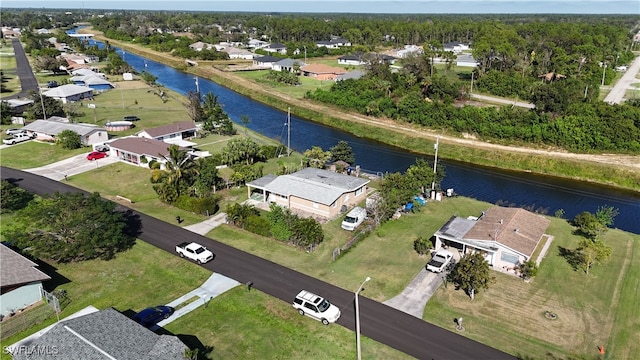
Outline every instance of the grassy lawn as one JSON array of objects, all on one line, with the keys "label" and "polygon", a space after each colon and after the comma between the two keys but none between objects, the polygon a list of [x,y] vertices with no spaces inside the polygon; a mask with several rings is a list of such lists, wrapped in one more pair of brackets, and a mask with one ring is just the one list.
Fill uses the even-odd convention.
[{"label": "grassy lawn", "polygon": [[[608,231],[605,241],[613,247],[612,261],[594,268],[589,276],[579,271],[574,271],[558,253],[558,247],[576,248],[577,238],[566,221],[553,218],[548,232],[556,237],[541,266],[540,275],[530,283],[524,283],[521,279],[495,272],[496,280],[487,292],[483,292],[472,302],[465,294],[450,287],[441,287],[427,305],[424,316],[425,320],[451,330],[456,326],[451,319],[462,316],[465,320],[466,331],[463,335],[498,348],[509,353],[544,358],[554,356],[589,355],[599,345],[604,345],[608,352],[608,359],[623,359],[640,350],[638,342],[630,343],[630,339],[640,337],[640,318],[636,315],[640,285],[640,261],[638,257],[640,236],[615,230]],[[411,245],[416,236],[433,234],[453,213],[460,216],[477,215],[491,205],[468,199],[452,198],[441,203],[429,202],[419,213],[407,215],[383,225],[336,262],[331,261],[332,250],[347,241],[349,234],[339,228],[340,218],[323,225],[326,240],[311,254],[224,225],[214,230],[207,236],[350,290],[357,287],[360,280],[369,275],[372,279],[365,295],[381,302],[397,295],[421,269],[427,260],[417,255]],[[542,315],[547,309],[558,314],[558,320],[550,321]]]},{"label": "grassy lawn", "polygon": [[[28,169],[42,166],[72,157],[90,151],[88,147],[72,150],[68,150],[54,144],[36,141],[28,141],[0,149],[0,163],[4,166],[20,169]],[[3,135],[5,129],[12,126],[2,126]]]},{"label": "grassy lawn", "polygon": [[[93,101],[89,102],[96,105],[96,109],[90,109],[81,103],[77,110],[78,115],[73,117],[75,121],[93,124],[103,125],[107,122],[122,120],[125,115],[137,115],[141,120],[135,122],[135,127],[130,130],[109,134],[113,136],[123,136],[132,135],[143,129],[161,126],[180,121],[186,121],[190,119],[186,110],[185,103],[186,99],[178,94],[165,88],[153,88],[139,81],[125,82],[115,82],[118,87],[95,96]],[[157,94],[160,90],[167,94],[168,100],[164,103]]]},{"label": "grassy lawn", "polygon": [[[323,359],[353,358],[355,354],[355,340],[352,332],[338,325],[324,326],[319,322],[301,316],[288,304],[255,290],[247,292],[244,287],[239,287],[213,299],[206,307],[201,307],[168,325],[165,330],[177,335],[185,335],[190,346],[194,344],[193,335],[206,348],[212,349],[207,358],[238,359],[264,358],[269,359],[283,359],[309,357]],[[61,319],[91,304],[99,309],[113,307],[122,312],[139,311],[146,307],[169,302],[201,285],[211,275],[209,271],[179,257],[173,256],[139,240],[134,247],[110,261],[95,260],[77,263],[40,267],[48,271],[55,270],[56,274],[50,288],[65,289],[71,301],[61,314]],[[408,359],[409,357],[363,336],[363,354],[369,359]],[[7,339],[4,343],[11,344],[27,335],[55,322],[55,317],[36,327]],[[4,353],[1,359],[10,358]]]},{"label": "grassy lawn", "polygon": [[368,276],[372,277],[365,296],[382,301],[397,295],[426,264],[428,258],[419,256],[413,249],[413,241],[420,236],[430,236],[454,214],[480,214],[482,210],[486,210],[489,205],[475,200],[462,198],[452,198],[439,203],[429,201],[420,212],[406,215],[397,220],[385,223],[336,261],[332,263],[332,253],[334,249],[343,246],[354,234],[340,228],[341,217],[322,225],[326,240],[311,254],[280,243],[276,241],[259,237],[245,231],[224,225],[213,230],[207,236],[235,247],[324,280],[348,290],[357,288],[362,279]]},{"label": "grassy lawn", "polygon": [[[559,219],[553,219],[548,232],[556,237],[541,266],[539,275],[529,284],[517,278],[499,273],[495,273],[496,280],[487,291],[483,292],[472,302],[464,293],[454,290],[453,286],[441,287],[427,305],[424,315],[425,320],[451,330],[455,328],[452,319],[463,316],[466,330],[463,335],[510,353],[535,358],[554,358],[577,355],[595,359],[598,344],[606,347],[608,359],[629,359],[640,350],[640,344],[629,339],[640,336],[640,319],[637,315],[640,282],[638,275],[640,268],[638,236],[616,230],[607,233],[605,240],[612,248],[612,262],[593,268],[589,276],[580,271],[573,271],[564,258],[559,255],[559,247],[575,249],[577,240],[567,223]],[[548,310],[557,314],[558,320],[547,320],[543,314]]]},{"label": "grassy lawn", "polygon": [[0,70],[2,71],[3,75],[2,81],[4,86],[8,91],[2,93],[1,96],[3,97],[18,93],[21,89],[19,77],[15,75],[16,66],[16,62],[13,47],[10,43],[0,47]]}]

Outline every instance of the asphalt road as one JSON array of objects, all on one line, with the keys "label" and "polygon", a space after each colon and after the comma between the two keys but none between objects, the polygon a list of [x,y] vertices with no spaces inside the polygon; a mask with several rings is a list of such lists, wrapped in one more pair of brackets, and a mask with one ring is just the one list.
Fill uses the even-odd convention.
[{"label": "asphalt road", "polygon": [[27,96],[30,91],[38,90],[38,83],[22,46],[19,40],[14,38],[12,41],[16,62],[16,75],[19,77],[21,85],[21,90],[19,93],[3,98],[5,100],[17,98],[23,98]]},{"label": "asphalt road", "polygon": [[[173,225],[134,211],[119,205],[119,210],[130,211],[140,219],[142,226],[140,239],[175,255],[175,245],[185,241],[194,241],[207,246],[215,255],[214,260],[204,265],[208,269],[236,280],[242,283],[253,282],[252,287],[289,303],[302,288],[324,296],[341,309],[342,315],[337,324],[355,330],[354,293],[355,289],[348,291],[282,266]],[[494,360],[515,358],[495,349],[433,325],[413,316],[367,298],[365,290],[360,293],[360,306],[361,334],[419,359],[489,359]],[[1,166],[1,178],[12,182],[26,190],[41,195],[57,192],[86,192],[63,183],[37,175]]]},{"label": "asphalt road", "polygon": [[639,82],[636,78],[636,74],[640,73],[640,57],[636,57],[630,65],[624,75],[614,84],[609,93],[605,97],[604,101],[610,104],[620,104],[625,97],[627,90],[635,88],[632,85]]}]

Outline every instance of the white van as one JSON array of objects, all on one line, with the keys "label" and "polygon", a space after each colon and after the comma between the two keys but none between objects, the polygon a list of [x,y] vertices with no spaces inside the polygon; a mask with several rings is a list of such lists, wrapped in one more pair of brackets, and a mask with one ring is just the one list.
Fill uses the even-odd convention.
[{"label": "white van", "polygon": [[366,218],[366,209],[359,207],[355,207],[347,214],[342,222],[341,227],[346,230],[350,231],[354,231]]}]

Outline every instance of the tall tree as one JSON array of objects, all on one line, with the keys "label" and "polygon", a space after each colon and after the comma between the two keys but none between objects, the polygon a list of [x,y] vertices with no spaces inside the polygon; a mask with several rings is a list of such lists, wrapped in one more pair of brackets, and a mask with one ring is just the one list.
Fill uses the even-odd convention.
[{"label": "tall tree", "polygon": [[351,147],[345,140],[340,140],[335,146],[331,147],[329,151],[331,152],[333,161],[337,161],[341,160],[351,165],[355,165],[355,156]]},{"label": "tall tree", "polygon": [[24,190],[10,182],[5,180],[3,180],[0,187],[1,191],[0,198],[0,213],[4,213],[19,210],[27,206],[30,201],[34,199],[34,195],[31,193]]},{"label": "tall tree", "polygon": [[473,301],[476,293],[483,289],[487,289],[489,285],[494,279],[490,274],[490,268],[488,262],[486,261],[481,253],[477,252],[476,253],[464,255],[460,261],[455,266],[451,272],[447,275],[447,279],[455,285],[456,289],[461,289],[467,293]]},{"label": "tall tree", "polygon": [[57,262],[73,262],[99,258],[106,260],[113,258],[117,252],[122,251],[132,246],[135,241],[135,237],[127,234],[127,224],[124,214],[115,210],[117,204],[101,199],[99,193],[94,193],[88,196],[78,193],[55,193],[52,197],[30,202],[28,206],[18,212],[11,225],[3,229],[5,239],[10,243],[28,251],[35,257],[50,259]]},{"label": "tall tree", "polygon": [[598,264],[608,260],[611,254],[611,248],[605,244],[602,240],[597,239],[593,240],[589,239],[581,239],[579,246],[576,250],[578,265],[589,276],[589,271],[593,265]]},{"label": "tall tree", "polygon": [[189,117],[195,122],[201,122],[206,119],[206,115],[203,107],[201,101],[201,96],[199,92],[187,92],[187,98],[188,102],[186,106]]},{"label": "tall tree", "polygon": [[307,149],[303,154],[304,161],[306,165],[312,167],[321,169],[325,167],[326,163],[332,158],[331,152],[327,151],[325,152],[321,147],[317,146],[313,146],[311,149]]},{"label": "tall tree", "polygon": [[77,149],[82,147],[81,136],[77,132],[70,130],[64,130],[60,133],[59,133],[56,139],[56,143],[60,145],[65,149]]}]

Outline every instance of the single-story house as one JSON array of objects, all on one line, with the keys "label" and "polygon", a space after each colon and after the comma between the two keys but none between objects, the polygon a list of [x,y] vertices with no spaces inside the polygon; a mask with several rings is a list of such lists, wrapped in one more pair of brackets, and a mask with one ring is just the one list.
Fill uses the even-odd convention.
[{"label": "single-story house", "polygon": [[48,275],[37,269],[37,264],[11,249],[4,244],[0,244],[0,261],[2,265],[0,268],[0,316],[4,317],[12,314],[42,300],[43,281],[52,279]]},{"label": "single-story house", "polygon": [[56,99],[60,100],[64,103],[76,101],[80,101],[84,99],[93,99],[93,89],[89,87],[72,84],[67,84],[49,90],[42,93],[42,95]]},{"label": "single-story house", "polygon": [[282,60],[282,58],[271,56],[260,56],[262,57],[254,58],[253,64],[254,66],[266,68],[271,69],[275,63],[281,60]]},{"label": "single-story house", "polygon": [[365,71],[361,70],[354,70],[338,76],[333,80],[337,81],[335,82],[349,79],[353,79],[355,80],[359,79],[365,75]]},{"label": "single-story house", "polygon": [[164,359],[169,360],[185,360],[184,354],[188,348],[177,336],[157,334],[112,308],[108,308],[103,310],[63,320],[55,324],[40,336],[22,344],[15,344],[6,348],[12,355],[14,360],[99,359],[142,360]]},{"label": "single-story house", "polygon": [[285,45],[278,43],[272,43],[262,48],[265,51],[271,53],[275,53],[286,54],[287,50]]},{"label": "single-story house", "polygon": [[35,120],[35,121],[24,126],[24,129],[31,133],[36,135],[36,139],[46,141],[51,141],[56,139],[56,136],[65,130],[70,130],[79,134],[83,145],[90,145],[105,142],[108,138],[107,130],[94,124],[77,123],[73,123],[51,120]]},{"label": "single-story house", "polygon": [[131,136],[114,140],[108,143],[110,154],[111,156],[123,161],[140,166],[147,167],[150,161],[154,160],[163,165],[166,161],[164,157],[169,156],[169,148],[171,144],[158,140],[143,137]]},{"label": "single-story house", "polygon": [[11,109],[12,113],[15,114],[20,114],[22,113],[30,106],[35,102],[34,100],[26,98],[21,98],[23,99],[15,99],[1,100],[5,102],[6,102]]},{"label": "single-story house", "polygon": [[456,58],[456,66],[477,67],[478,63],[476,59],[471,55],[462,53],[463,54],[458,54]]},{"label": "single-story house", "polygon": [[288,59],[283,59],[273,64],[272,69],[276,71],[283,71],[294,72],[295,68],[296,64],[297,65],[299,69],[306,65],[303,61],[286,58]]},{"label": "single-story house", "polygon": [[316,46],[319,47],[325,47],[333,49],[337,49],[341,47],[347,46],[351,46],[351,42],[347,40],[337,37],[332,37],[330,40],[326,41],[320,41],[316,42]]},{"label": "single-story house", "polygon": [[[83,55],[71,54],[65,54],[60,56],[68,62],[73,62],[77,64],[86,64],[94,62],[96,62],[96,57],[94,56]],[[69,51],[67,50],[65,49],[65,51]]]},{"label": "single-story house", "polygon": [[443,49],[444,51],[453,52],[454,54],[458,54],[471,48],[467,45],[459,42],[449,42],[445,44],[443,44]]},{"label": "single-story house", "polygon": [[362,65],[366,63],[363,57],[364,57],[362,53],[358,53],[356,54],[351,54],[345,55],[338,57],[338,64],[343,65]]},{"label": "single-story house", "polygon": [[334,172],[328,170],[312,168],[306,168],[291,174],[278,176],[268,175],[247,183],[249,198],[253,194],[259,194],[262,202],[275,203],[286,208],[312,214],[316,216],[329,219],[338,216],[343,210],[361,202],[367,198],[367,185],[370,181],[366,179]]},{"label": "single-story house", "polygon": [[347,73],[345,69],[337,67],[333,67],[328,65],[322,64],[311,64],[301,68],[303,76],[311,77],[320,80],[333,80],[338,76]]},{"label": "single-story house", "polygon": [[102,90],[111,89],[115,87],[115,85],[107,80],[101,75],[105,75],[104,74],[93,73],[91,74],[76,76],[71,77],[70,80],[77,85],[81,85],[89,87],[96,90]]},{"label": "single-story house", "polygon": [[247,46],[248,48],[259,49],[269,45],[269,43],[265,41],[257,39],[250,39],[247,44]]},{"label": "single-story house", "polygon": [[384,54],[371,53],[367,54],[361,53],[354,53],[356,54],[345,55],[338,58],[338,64],[343,65],[363,65],[369,62],[388,63],[393,64],[396,58],[390,55]]},{"label": "single-story house", "polygon": [[240,59],[251,60],[254,58],[255,54],[247,50],[238,48],[230,46],[223,49],[222,50],[222,51],[227,53],[229,57],[229,59]]},{"label": "single-story house", "polygon": [[408,56],[412,54],[418,55],[423,53],[423,51],[422,47],[414,45],[405,45],[403,49],[399,50],[395,53],[398,58],[403,58]]},{"label": "single-story house", "polygon": [[439,249],[443,245],[458,249],[462,254],[478,251],[483,253],[488,263],[496,270],[505,270],[512,269],[519,264],[530,260],[539,243],[545,237],[545,232],[550,224],[550,220],[541,215],[519,208],[511,208],[495,206],[487,210],[478,218],[474,217],[464,218],[454,216],[434,234],[435,240],[435,250]]},{"label": "single-story house", "polygon": [[146,129],[139,132],[136,135],[140,137],[161,141],[185,147],[194,146],[195,144],[185,140],[195,137],[197,128],[195,122],[191,121],[185,121],[181,122],[175,123],[154,128]]},{"label": "single-story house", "polygon": [[210,50],[214,48],[214,46],[213,44],[205,43],[201,41],[199,41],[188,46],[195,51],[202,51],[203,49]]}]

